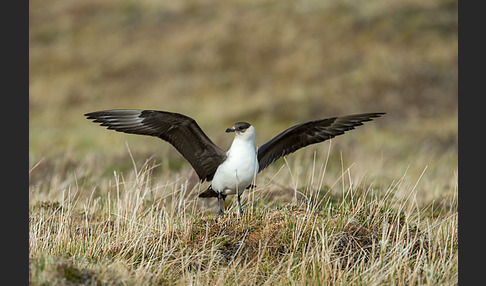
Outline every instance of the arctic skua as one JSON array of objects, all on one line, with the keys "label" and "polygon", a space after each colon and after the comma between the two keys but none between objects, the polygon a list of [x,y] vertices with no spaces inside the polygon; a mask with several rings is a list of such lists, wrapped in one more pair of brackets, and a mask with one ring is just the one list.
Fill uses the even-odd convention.
[{"label": "arctic skua", "polygon": [[194,119],[182,114],[164,111],[150,110],[124,110],[118,109],[93,112],[85,114],[87,118],[106,127],[111,130],[133,134],[146,135],[158,137],[174,146],[179,152],[191,165],[197,174],[201,182],[205,181],[212,182],[206,191],[199,193],[199,197],[218,197],[219,209],[218,214],[223,215],[222,201],[228,195],[237,195],[239,210],[242,214],[241,196],[245,189],[252,187],[252,183],[256,175],[278,159],[309,145],[325,141],[341,134],[385,114],[384,112],[356,114],[315,120],[295,125],[285,130],[255,150],[255,128],[248,122],[237,122],[230,128],[225,129],[227,133],[235,133],[234,139],[230,148],[225,152],[214,143],[203,131]]}]

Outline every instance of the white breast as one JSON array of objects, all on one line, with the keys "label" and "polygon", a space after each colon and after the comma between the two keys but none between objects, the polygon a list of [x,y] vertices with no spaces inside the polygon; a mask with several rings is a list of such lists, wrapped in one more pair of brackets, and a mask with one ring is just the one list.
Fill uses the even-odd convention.
[{"label": "white breast", "polygon": [[248,137],[240,138],[236,136],[231,147],[228,151],[226,161],[221,164],[216,171],[211,184],[213,189],[226,195],[234,195],[238,192],[241,193],[250,185],[256,175],[258,168],[258,162],[254,144],[254,131],[252,135],[249,139]]}]

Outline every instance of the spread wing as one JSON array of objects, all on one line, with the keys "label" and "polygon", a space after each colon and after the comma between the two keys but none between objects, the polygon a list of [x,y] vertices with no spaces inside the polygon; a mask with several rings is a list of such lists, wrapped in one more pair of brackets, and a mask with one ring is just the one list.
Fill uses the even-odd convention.
[{"label": "spread wing", "polygon": [[366,113],[364,114],[358,114],[311,121],[293,126],[285,130],[263,145],[258,150],[259,172],[267,167],[276,160],[309,145],[322,142],[326,140],[345,133],[345,132],[353,129],[357,126],[363,125],[363,122],[370,121],[374,118],[379,117],[386,113]]},{"label": "spread wing", "polygon": [[108,110],[84,114],[89,119],[94,119],[94,123],[101,123],[101,126],[105,126],[109,129],[125,133],[154,136],[166,141],[173,145],[192,166],[198,175],[200,181],[211,181],[217,168],[226,158],[226,153],[213,143],[208,136],[204,133],[195,120],[187,116],[181,114],[162,111],[148,110]]}]

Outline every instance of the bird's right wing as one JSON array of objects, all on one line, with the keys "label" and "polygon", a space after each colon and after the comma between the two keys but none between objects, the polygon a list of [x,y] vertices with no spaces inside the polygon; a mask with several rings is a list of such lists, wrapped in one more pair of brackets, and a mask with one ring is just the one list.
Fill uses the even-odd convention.
[{"label": "bird's right wing", "polygon": [[99,123],[109,129],[121,132],[143,135],[156,136],[168,142],[175,147],[192,166],[198,175],[201,181],[205,180],[211,181],[217,168],[226,158],[226,153],[213,143],[211,139],[204,133],[195,120],[182,114],[163,111],[147,110],[107,110],[102,111],[86,113],[87,119],[94,119],[94,122]]},{"label": "bird's right wing", "polygon": [[364,114],[359,114],[336,117],[311,121],[293,126],[285,130],[263,145],[258,150],[259,172],[267,167],[276,160],[311,144],[319,143],[332,138],[363,124],[362,122],[369,121],[386,113],[366,113]]}]

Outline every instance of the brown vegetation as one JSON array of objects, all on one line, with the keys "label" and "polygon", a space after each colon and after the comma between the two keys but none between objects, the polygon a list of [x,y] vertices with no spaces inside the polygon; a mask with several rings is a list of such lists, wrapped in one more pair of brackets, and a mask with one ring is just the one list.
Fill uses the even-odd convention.
[{"label": "brown vegetation", "polygon": [[[457,223],[457,58],[457,1],[447,0],[363,1],[179,1],[33,0],[29,2],[29,158],[29,272],[31,285],[106,285],[189,284],[236,285],[301,284],[348,285],[457,285],[458,262]],[[196,196],[208,183],[199,184],[193,170],[169,144],[153,138],[115,133],[96,126],[81,116],[86,112],[113,108],[159,109],[183,113],[194,117],[205,131],[221,148],[227,148],[232,140],[223,131],[237,121],[249,121],[255,126],[258,145],[284,129],[307,120],[361,112],[387,112],[386,116],[329,142],[309,147],[274,163],[257,177],[256,188],[244,196],[245,215],[238,215],[231,197],[226,200],[227,216],[214,216],[215,200],[198,200]]]}]

